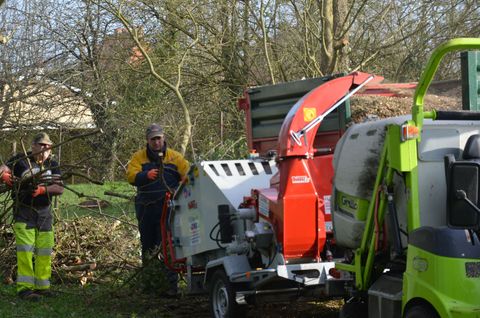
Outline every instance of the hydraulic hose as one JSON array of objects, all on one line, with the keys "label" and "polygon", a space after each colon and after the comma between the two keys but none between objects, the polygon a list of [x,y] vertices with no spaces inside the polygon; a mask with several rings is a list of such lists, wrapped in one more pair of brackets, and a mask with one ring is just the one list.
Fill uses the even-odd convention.
[{"label": "hydraulic hose", "polygon": [[[186,272],[185,261],[186,263],[186,258],[176,259],[172,241],[171,238],[171,232],[167,228],[167,223],[169,211],[168,203],[171,197],[171,193],[167,192],[165,196],[164,203],[162,211],[161,222],[160,227],[161,225],[162,246],[163,260],[166,267],[173,271],[178,272]],[[167,254],[167,247],[169,252]],[[180,265],[179,267],[175,265]]]}]

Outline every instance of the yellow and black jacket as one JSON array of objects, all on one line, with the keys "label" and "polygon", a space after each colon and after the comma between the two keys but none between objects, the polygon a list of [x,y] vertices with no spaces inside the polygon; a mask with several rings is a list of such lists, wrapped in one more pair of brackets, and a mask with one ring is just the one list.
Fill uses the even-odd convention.
[{"label": "yellow and black jacket", "polygon": [[160,168],[161,164],[158,155],[150,150],[148,146],[136,152],[132,157],[128,165],[127,172],[127,179],[129,183],[137,187],[136,203],[148,204],[163,200],[166,189],[167,190],[166,186],[174,190],[178,185],[181,179],[185,177],[189,169],[189,164],[180,153],[165,146],[162,152],[164,153],[163,160],[163,179],[161,175],[157,180],[149,180],[146,173],[151,169]]}]

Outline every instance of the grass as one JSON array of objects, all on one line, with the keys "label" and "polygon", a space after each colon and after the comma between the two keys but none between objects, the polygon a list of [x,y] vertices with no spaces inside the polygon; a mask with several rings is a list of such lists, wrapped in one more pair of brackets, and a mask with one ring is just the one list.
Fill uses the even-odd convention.
[{"label": "grass", "polygon": [[[68,286],[54,287],[58,297],[45,299],[35,303],[17,299],[13,285],[0,285],[0,318],[22,317],[54,318],[58,317],[107,318],[153,318],[186,317],[205,318],[210,317],[208,306],[208,299],[205,295],[201,296],[185,296],[179,299],[172,299],[164,298],[157,294],[142,294],[128,285],[124,287],[113,289],[105,285],[84,287],[76,286]],[[340,307],[343,303],[342,299],[313,302],[294,302],[278,304],[271,303],[249,308],[246,318],[261,317],[269,318],[280,317],[301,317],[334,318],[338,317]]]},{"label": "grass", "polygon": [[16,296],[15,285],[0,285],[0,317],[36,317],[40,318],[55,317],[80,317],[84,318],[121,317],[173,317],[184,316],[177,313],[180,305],[176,304],[177,300],[172,301],[161,297],[157,295],[145,295],[129,288],[129,286],[114,289],[105,285],[90,286],[86,287],[74,286],[66,286],[54,287],[55,297],[49,298],[45,298],[38,302],[32,302],[20,299]]},{"label": "grass", "polygon": [[[57,215],[61,218],[71,219],[79,216],[90,215],[98,215],[119,217],[124,216],[131,218],[134,216],[134,210],[133,197],[135,193],[135,188],[125,182],[108,182],[103,185],[87,184],[68,185],[62,196],[58,198],[58,205]],[[90,203],[101,202],[108,204],[106,207],[98,206],[91,208],[81,207],[81,204],[87,201]],[[110,192],[131,198],[131,200],[122,197],[107,195],[104,192]]]},{"label": "grass", "polygon": [[[55,214],[57,218],[64,219],[72,219],[81,216],[106,216],[134,218],[135,214],[134,203],[133,199],[135,194],[135,188],[126,182],[108,182],[103,185],[87,184],[83,184],[67,185],[62,195],[58,197],[54,198]],[[81,203],[87,201],[99,201],[106,202],[108,206],[104,207],[98,206],[91,208],[82,207]],[[0,202],[7,204],[9,200],[6,194],[0,194]],[[124,197],[113,196],[105,194],[105,192],[112,192]],[[10,214],[7,223],[11,222]]]}]

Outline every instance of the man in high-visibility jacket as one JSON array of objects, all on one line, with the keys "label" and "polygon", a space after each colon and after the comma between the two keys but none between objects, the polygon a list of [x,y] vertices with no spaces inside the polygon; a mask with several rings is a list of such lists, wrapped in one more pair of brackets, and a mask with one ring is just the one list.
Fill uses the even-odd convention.
[{"label": "man in high-visibility jacket", "polygon": [[[135,200],[136,215],[138,220],[142,250],[142,260],[144,266],[148,264],[161,244],[161,239],[160,226],[162,210],[166,191],[176,188],[181,180],[185,178],[190,166],[188,162],[179,152],[167,147],[163,130],[161,126],[157,124],[151,124],[146,130],[146,139],[147,143],[146,147],[134,153],[128,165],[127,174],[127,179],[129,183],[137,187],[137,194]],[[162,268],[168,284],[168,290],[164,293],[169,296],[177,295],[177,273]]]},{"label": "man in high-visibility jacket", "polygon": [[2,182],[12,188],[12,197],[15,201],[14,210],[14,227],[17,255],[17,293],[22,298],[30,300],[37,300],[44,296],[50,295],[51,255],[54,244],[53,219],[51,208],[51,202],[52,196],[63,194],[63,186],[60,169],[57,162],[51,159],[51,152],[52,142],[46,133],[40,133],[34,136],[30,153],[16,155],[9,159],[6,165],[0,167]]}]

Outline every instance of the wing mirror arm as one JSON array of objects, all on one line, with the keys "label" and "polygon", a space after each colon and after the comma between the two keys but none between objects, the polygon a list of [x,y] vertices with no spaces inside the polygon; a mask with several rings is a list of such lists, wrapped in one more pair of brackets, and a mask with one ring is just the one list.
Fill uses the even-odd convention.
[{"label": "wing mirror arm", "polygon": [[456,198],[460,200],[463,200],[468,203],[468,205],[472,207],[479,215],[480,213],[480,209],[469,199],[468,198],[465,191],[463,190],[456,190],[455,195],[456,193]]}]

